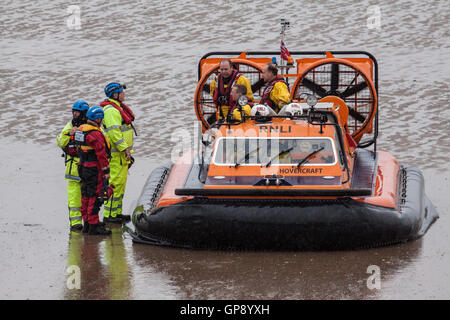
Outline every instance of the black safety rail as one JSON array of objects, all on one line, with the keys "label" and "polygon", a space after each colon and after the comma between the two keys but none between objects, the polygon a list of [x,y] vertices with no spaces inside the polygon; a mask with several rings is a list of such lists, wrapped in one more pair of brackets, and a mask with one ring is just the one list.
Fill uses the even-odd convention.
[{"label": "black safety rail", "polygon": [[372,189],[265,189],[217,189],[195,188],[179,188],[175,190],[175,194],[181,196],[229,196],[233,197],[250,196],[278,196],[289,197],[304,196],[308,197],[315,196],[343,197],[372,196]]},{"label": "black safety rail", "polygon": [[[326,55],[327,52],[329,52],[334,55],[362,55],[366,56],[372,60],[374,64],[374,82],[375,88],[378,95],[378,64],[376,58],[370,53],[365,51],[290,51],[290,55],[300,55],[304,56],[317,55]],[[201,70],[201,61],[212,56],[229,56],[234,57],[238,56],[243,53],[243,52],[233,51],[219,51],[215,52],[211,52],[204,55],[200,60],[198,66],[198,80],[200,80]],[[281,53],[278,51],[244,51],[247,56],[276,56]]]}]

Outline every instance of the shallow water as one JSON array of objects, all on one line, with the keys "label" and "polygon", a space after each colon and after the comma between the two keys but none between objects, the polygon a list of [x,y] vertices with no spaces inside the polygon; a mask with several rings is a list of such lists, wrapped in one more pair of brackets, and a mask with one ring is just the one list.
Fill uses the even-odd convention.
[{"label": "shallow water", "polygon": [[[0,13],[0,85],[3,101],[0,151],[3,156],[0,184],[0,299],[63,299],[181,299],[369,299],[450,298],[450,261],[448,204],[450,111],[448,107],[450,71],[450,9],[445,1],[399,1],[381,4],[381,26],[379,30],[366,28],[370,1],[285,1],[281,2],[249,1],[164,1],[78,1],[81,11],[81,29],[72,31],[66,24],[68,3],[64,1],[2,1]],[[197,251],[163,248],[134,244],[116,228],[111,238],[85,237],[68,232],[67,209],[63,162],[56,144],[56,136],[70,117],[70,107],[77,98],[84,98],[92,104],[103,101],[103,86],[114,79],[128,83],[127,101],[137,115],[136,164],[130,173],[124,207],[132,208],[150,171],[160,163],[170,158],[172,147],[178,140],[171,135],[178,129],[191,130],[195,116],[193,101],[199,58],[208,52],[222,50],[279,50],[279,18],[288,18],[292,24],[285,37],[289,50],[364,50],[373,53],[379,64],[380,135],[378,142],[379,149],[388,150],[401,161],[423,169],[427,193],[439,212],[440,218],[423,238],[409,243],[378,249],[344,252],[229,252]],[[80,289],[67,289],[69,265],[79,265],[82,277]],[[367,268],[372,265],[380,266],[381,289],[369,290]]]}]

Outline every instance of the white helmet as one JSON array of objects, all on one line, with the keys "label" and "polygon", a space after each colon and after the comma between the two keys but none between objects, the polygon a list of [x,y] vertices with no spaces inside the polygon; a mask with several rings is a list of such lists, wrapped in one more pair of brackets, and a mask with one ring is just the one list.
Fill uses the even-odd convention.
[{"label": "white helmet", "polygon": [[280,115],[283,115],[298,116],[303,115],[303,109],[300,103],[292,103],[287,105],[283,108],[283,114],[280,111]]},{"label": "white helmet", "polygon": [[268,106],[261,104],[257,104],[253,106],[251,112],[251,116],[255,116],[258,112],[258,115],[263,116],[268,116],[271,114],[270,110],[271,110]]}]

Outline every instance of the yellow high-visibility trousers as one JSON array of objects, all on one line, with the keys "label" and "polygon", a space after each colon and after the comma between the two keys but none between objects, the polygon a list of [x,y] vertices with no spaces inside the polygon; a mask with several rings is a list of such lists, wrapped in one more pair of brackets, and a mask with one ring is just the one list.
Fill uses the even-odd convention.
[{"label": "yellow high-visibility trousers", "polygon": [[122,214],[122,203],[125,191],[127,179],[128,171],[128,163],[126,160],[125,154],[122,152],[112,152],[112,157],[110,161],[110,178],[109,183],[114,185],[114,192],[112,196],[104,206],[103,215],[105,218],[112,217]]},{"label": "yellow high-visibility trousers", "polygon": [[68,180],[68,186],[67,190],[68,194],[68,201],[69,217],[70,225],[71,227],[82,223],[81,206],[81,182],[74,180]]}]

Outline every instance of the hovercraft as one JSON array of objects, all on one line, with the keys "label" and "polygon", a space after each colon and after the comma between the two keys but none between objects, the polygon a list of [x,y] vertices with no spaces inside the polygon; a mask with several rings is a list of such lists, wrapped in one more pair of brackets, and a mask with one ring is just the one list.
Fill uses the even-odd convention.
[{"label": "hovercraft", "polygon": [[358,51],[308,52],[290,52],[296,59],[294,63],[283,66],[284,80],[296,79],[290,86],[292,103],[285,105],[277,114],[269,106],[254,104],[251,116],[243,116],[240,121],[213,121],[216,109],[209,91],[209,85],[218,72],[219,62],[224,58],[230,58],[235,68],[250,80],[256,101],[261,97],[264,87],[259,87],[262,69],[278,52],[215,52],[205,55],[199,62],[199,80],[195,97],[195,111],[203,132],[199,150],[181,156],[176,162],[155,169],[147,180],[132,216],[132,222],[124,227],[131,235],[134,242],[200,249],[299,250],[330,250],[375,247],[404,242],[422,237],[439,215],[424,192],[424,178],[419,169],[398,162],[389,152],[377,150],[378,122],[378,69],[376,60],[370,53]]}]

